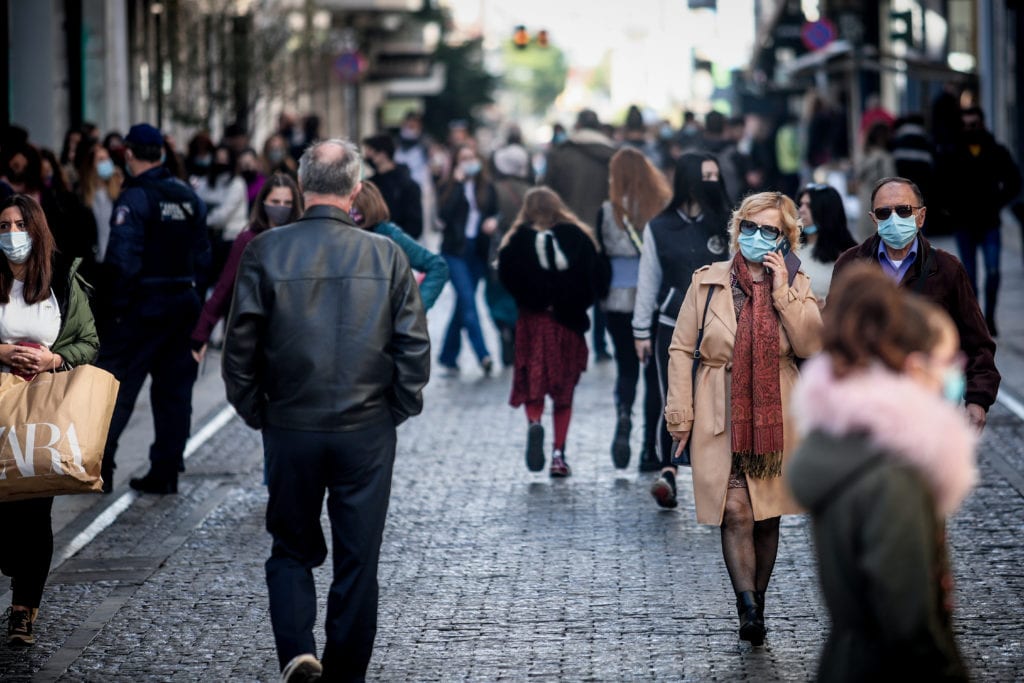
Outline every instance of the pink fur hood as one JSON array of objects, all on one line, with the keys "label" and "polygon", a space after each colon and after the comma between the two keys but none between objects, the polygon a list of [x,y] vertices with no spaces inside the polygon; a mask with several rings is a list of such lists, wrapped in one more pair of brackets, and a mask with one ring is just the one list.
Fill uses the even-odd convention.
[{"label": "pink fur hood", "polygon": [[833,375],[831,360],[825,353],[805,362],[793,396],[793,413],[801,436],[817,429],[833,437],[865,431],[873,445],[918,471],[930,486],[941,514],[948,515],[958,508],[977,480],[975,449],[977,437],[962,410],[926,390],[907,378],[878,366],[839,380]]}]

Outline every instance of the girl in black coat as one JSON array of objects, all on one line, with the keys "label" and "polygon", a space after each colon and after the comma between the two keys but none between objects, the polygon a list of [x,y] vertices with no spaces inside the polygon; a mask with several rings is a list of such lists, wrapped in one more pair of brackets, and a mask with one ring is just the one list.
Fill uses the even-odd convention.
[{"label": "girl in black coat", "polygon": [[526,193],[523,207],[512,228],[506,235],[499,251],[499,278],[519,306],[519,316],[516,327],[515,364],[510,404],[514,407],[525,405],[529,422],[526,457],[528,469],[539,472],[544,466],[542,417],[545,395],[551,395],[554,405],[554,440],[550,476],[567,477],[571,472],[566,462],[564,448],[570,420],[573,393],[580,376],[586,367],[588,353],[584,335],[589,326],[587,311],[599,297],[606,293],[608,274],[600,259],[596,240],[590,229],[567,208],[555,192],[545,187],[537,187]]}]

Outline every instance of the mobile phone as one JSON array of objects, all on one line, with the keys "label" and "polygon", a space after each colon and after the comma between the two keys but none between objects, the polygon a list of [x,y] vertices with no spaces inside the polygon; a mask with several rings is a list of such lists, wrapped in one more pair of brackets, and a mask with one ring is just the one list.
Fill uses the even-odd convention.
[{"label": "mobile phone", "polygon": [[783,237],[782,241],[777,245],[773,251],[779,254],[784,257],[791,251],[791,243],[787,237]]}]

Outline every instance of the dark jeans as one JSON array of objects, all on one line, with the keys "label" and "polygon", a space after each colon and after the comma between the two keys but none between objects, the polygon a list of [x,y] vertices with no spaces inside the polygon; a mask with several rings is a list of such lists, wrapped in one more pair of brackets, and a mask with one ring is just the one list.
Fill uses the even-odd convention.
[{"label": "dark jeans", "polygon": [[592,345],[595,355],[602,356],[607,356],[607,349],[606,336],[607,322],[606,313],[601,308],[599,304],[595,304],[592,309],[593,313]]},{"label": "dark jeans", "polygon": [[313,632],[318,607],[312,569],[323,564],[328,553],[320,518],[326,490],[334,559],[333,578],[327,601],[326,646],[323,654],[324,680],[362,681],[372,654],[377,627],[378,587],[376,571],[389,499],[396,444],[395,424],[388,420],[376,426],[345,432],[313,432],[264,427],[263,439],[268,469],[267,529],[273,537],[272,553],[265,566],[270,602],[271,620],[281,669],[296,655],[317,652]]},{"label": "dark jeans", "polygon": [[659,455],[663,467],[672,466],[672,461],[674,442],[668,430],[664,419],[664,407],[667,399],[668,379],[669,348],[674,328],[668,325],[656,324],[653,346],[654,358],[656,362],[660,389],[661,405],[657,427],[657,435]]},{"label": "dark jeans", "polygon": [[[617,375],[614,393],[616,406],[626,410],[631,411],[635,402],[637,382],[639,378],[641,366],[636,354],[634,338],[631,325],[632,313],[606,312],[607,329],[612,339],[617,370]],[[656,431],[662,407],[656,363],[649,362],[643,367],[644,381],[644,448],[649,457],[654,457],[656,450]]]},{"label": "dark jeans", "polygon": [[52,496],[18,501],[0,503],[0,519],[4,520],[5,537],[0,547],[0,572],[11,578],[12,592],[12,604],[32,608],[39,608],[53,553],[53,539],[51,522]]},{"label": "dark jeans", "polygon": [[119,439],[134,409],[135,403],[147,375],[152,379],[150,393],[154,425],[154,440],[150,448],[151,471],[157,476],[166,479],[176,478],[189,434],[192,408],[192,388],[197,376],[198,366],[191,355],[190,336],[196,321],[196,311],[184,310],[162,317],[124,317],[114,326],[100,333],[102,341],[96,365],[112,373],[121,382],[103,456],[103,474],[105,481],[112,472]]},{"label": "dark jeans", "polygon": [[978,296],[977,249],[981,248],[986,275],[985,284],[985,311],[986,317],[990,318],[994,316],[996,300],[1001,278],[1000,266],[1001,246],[1001,227],[991,228],[983,237],[974,236],[968,231],[957,231],[956,238],[960,257],[968,277],[976,296]]},{"label": "dark jeans", "polygon": [[488,269],[487,265],[476,252],[475,239],[467,239],[465,248],[461,256],[443,255],[449,269],[450,281],[455,291],[456,301],[445,335],[439,359],[441,365],[455,368],[461,347],[461,331],[465,329],[477,358],[481,361],[490,355],[484,341],[476,299],[479,282],[487,275]]}]

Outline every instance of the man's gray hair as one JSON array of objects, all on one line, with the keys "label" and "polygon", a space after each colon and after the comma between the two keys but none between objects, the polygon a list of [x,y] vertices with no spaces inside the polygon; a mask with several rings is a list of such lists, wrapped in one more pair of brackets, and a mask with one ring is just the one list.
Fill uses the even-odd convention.
[{"label": "man's gray hair", "polygon": [[352,142],[342,139],[331,139],[315,143],[307,148],[300,158],[298,174],[300,185],[303,192],[308,193],[346,197],[351,194],[360,180],[362,161],[360,150]]}]

